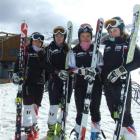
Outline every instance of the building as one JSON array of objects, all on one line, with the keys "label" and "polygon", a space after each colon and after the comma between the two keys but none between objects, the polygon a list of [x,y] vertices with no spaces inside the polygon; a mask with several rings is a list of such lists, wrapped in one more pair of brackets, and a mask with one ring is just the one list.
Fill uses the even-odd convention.
[{"label": "building", "polygon": [[13,69],[14,63],[16,60],[16,58],[18,54],[20,43],[20,36],[19,34],[15,34],[3,32],[0,32],[0,83],[7,82],[9,81],[9,75]]}]

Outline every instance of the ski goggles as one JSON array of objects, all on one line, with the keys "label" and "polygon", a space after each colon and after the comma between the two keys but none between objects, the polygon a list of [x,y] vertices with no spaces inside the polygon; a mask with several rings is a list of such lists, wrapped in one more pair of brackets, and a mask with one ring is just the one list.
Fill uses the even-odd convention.
[{"label": "ski goggles", "polygon": [[110,28],[114,28],[119,26],[122,22],[118,21],[120,20],[112,19],[110,19],[106,21],[104,25],[104,26],[108,31]]},{"label": "ski goggles", "polygon": [[40,40],[42,43],[44,40],[44,36],[40,34],[34,34],[30,37],[34,40]]},{"label": "ski goggles", "polygon": [[59,26],[55,28],[54,27],[53,34],[56,35],[59,33],[63,35],[66,34],[66,31],[63,27]]},{"label": "ski goggles", "polygon": [[90,24],[85,23],[80,26],[80,30],[84,32],[89,32],[89,30],[92,31],[93,29]]}]

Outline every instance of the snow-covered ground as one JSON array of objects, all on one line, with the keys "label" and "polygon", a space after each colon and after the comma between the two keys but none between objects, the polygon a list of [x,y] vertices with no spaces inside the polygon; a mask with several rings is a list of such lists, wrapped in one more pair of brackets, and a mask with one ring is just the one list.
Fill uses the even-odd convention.
[{"label": "snow-covered ground", "polygon": [[[16,86],[11,83],[9,84],[1,84],[0,87],[0,140],[14,140],[15,120],[15,111],[16,113],[15,99],[17,91],[17,86]],[[107,135],[108,140],[112,140],[112,137],[113,131],[115,127],[114,122],[111,118],[107,107],[106,104],[106,102],[103,95],[101,109],[102,123],[101,121],[102,128],[105,133],[106,137]],[[47,127],[47,122],[49,106],[48,94],[46,93],[44,93],[43,101],[42,102],[42,106],[40,109],[40,111],[39,116],[40,116],[39,120],[40,134],[40,138],[42,138],[46,135]],[[75,122],[75,105],[73,95],[71,100],[67,125],[67,134],[69,134],[73,127]],[[138,136],[138,140],[140,140],[140,106],[138,106],[133,100],[132,105],[132,113],[134,118],[135,124],[137,131]],[[132,79],[137,82],[140,83],[140,76],[137,69],[137,71],[134,71],[132,75]],[[90,118],[89,116],[88,129],[87,136],[87,140],[89,139],[90,122]]]}]

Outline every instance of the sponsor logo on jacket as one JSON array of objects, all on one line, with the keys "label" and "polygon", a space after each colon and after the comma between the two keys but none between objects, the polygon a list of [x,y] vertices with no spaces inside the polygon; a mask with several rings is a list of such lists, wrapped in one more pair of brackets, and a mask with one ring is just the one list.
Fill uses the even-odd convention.
[{"label": "sponsor logo on jacket", "polygon": [[51,50],[49,51],[53,54],[57,54],[61,52],[61,50],[57,49],[53,50]]},{"label": "sponsor logo on jacket", "polygon": [[118,52],[119,50],[120,52],[123,46],[115,46],[115,51],[117,51]]},{"label": "sponsor logo on jacket", "polygon": [[111,49],[111,47],[109,46],[105,48],[105,52],[109,52]]}]

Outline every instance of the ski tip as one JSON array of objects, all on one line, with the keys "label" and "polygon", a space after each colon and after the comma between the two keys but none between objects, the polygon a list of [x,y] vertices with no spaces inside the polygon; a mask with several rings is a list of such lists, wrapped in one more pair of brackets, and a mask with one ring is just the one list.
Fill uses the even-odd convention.
[{"label": "ski tip", "polygon": [[97,20],[103,21],[105,20],[101,17]]},{"label": "ski tip", "polygon": [[135,4],[133,8],[133,12],[140,11],[140,4]]},{"label": "ski tip", "polygon": [[[97,24],[100,25],[100,24],[104,25],[104,19],[103,18],[99,18],[97,21]],[[97,27],[99,27],[98,25]]]},{"label": "ski tip", "polygon": [[68,21],[67,24],[67,26],[72,26],[72,21]]}]

